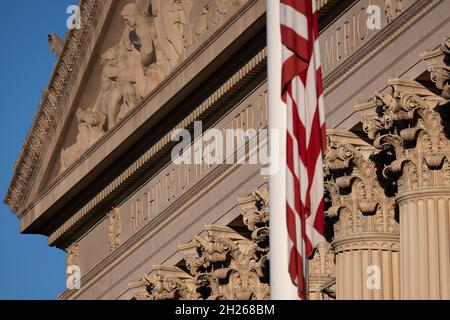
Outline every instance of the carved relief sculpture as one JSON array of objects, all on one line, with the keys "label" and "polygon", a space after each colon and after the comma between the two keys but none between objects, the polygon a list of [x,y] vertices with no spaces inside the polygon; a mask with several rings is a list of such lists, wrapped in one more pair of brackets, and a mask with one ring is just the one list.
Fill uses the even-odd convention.
[{"label": "carved relief sculpture", "polygon": [[121,222],[120,209],[118,208],[114,208],[108,215],[108,237],[109,249],[112,251],[116,249],[120,246],[121,242]]},{"label": "carved relief sculpture", "polygon": [[159,21],[160,27],[160,43],[162,46],[167,63],[167,67],[169,71],[177,65],[181,56],[187,47],[192,44],[192,40],[189,34],[191,19],[191,13],[193,8],[194,2],[193,0],[167,0],[169,1],[154,0],[152,3],[152,10],[155,21]]},{"label": "carved relief sculpture", "polygon": [[395,19],[398,15],[402,13],[404,9],[403,4],[403,0],[397,0],[395,1],[396,5],[395,9],[394,6],[393,0],[384,0],[385,6],[385,12],[386,18],[388,23]]},{"label": "carved relief sculpture", "polygon": [[144,15],[137,4],[132,3],[125,6],[121,12],[122,19],[129,29],[126,33],[130,39],[132,47],[139,52],[140,58],[140,67],[136,75],[136,83],[137,93],[140,98],[143,98],[161,82],[164,77],[164,73],[162,57],[157,44],[157,37],[153,19],[152,17]]},{"label": "carved relief sculpture", "polygon": [[319,243],[315,249],[312,256],[309,261],[309,300],[331,300],[336,298],[336,290],[335,285],[336,281],[335,268],[335,256],[331,245],[325,241]]},{"label": "carved relief sculpture", "polygon": [[[123,8],[122,16],[129,29],[125,30],[124,36],[115,49],[104,53],[102,57],[104,68],[97,100],[93,105],[79,107],[84,110],[91,110],[92,115],[97,112],[103,114],[105,123],[100,127],[96,123],[93,127],[108,130],[127,114],[129,110],[145,97],[170,73],[180,60],[180,55],[213,25],[210,7],[215,4],[215,0],[172,0],[168,1],[154,0],[137,0]],[[69,86],[75,81],[77,74],[71,71],[77,70],[90,43],[86,40],[94,33],[97,19],[105,1],[95,0],[80,0],[79,7],[82,20],[81,28],[70,29],[64,41],[59,41],[57,37],[50,35],[49,44],[52,51],[62,57],[56,66],[49,84],[42,97],[37,115],[17,162],[13,180],[5,200],[13,210],[17,211],[29,193],[25,189],[36,171],[41,158],[41,151],[48,138],[51,126],[60,114],[59,110]],[[83,142],[77,140],[76,147],[64,146],[60,156],[61,172],[65,170],[86,148]],[[230,5],[235,10],[247,0],[222,1],[218,6],[221,14],[229,11]],[[78,126],[85,126],[84,122],[77,119]]]},{"label": "carved relief sculpture", "polygon": [[100,138],[104,135],[105,116],[101,113],[90,109],[84,110],[81,109],[76,112],[76,116],[78,124],[78,132],[75,144],[63,150],[61,154],[60,167],[60,172],[64,171],[77,159],[86,151]]},{"label": "carved relief sculpture", "polygon": [[76,243],[74,243],[66,249],[66,268],[68,268],[71,266],[78,266],[78,255],[79,257],[78,244]]}]

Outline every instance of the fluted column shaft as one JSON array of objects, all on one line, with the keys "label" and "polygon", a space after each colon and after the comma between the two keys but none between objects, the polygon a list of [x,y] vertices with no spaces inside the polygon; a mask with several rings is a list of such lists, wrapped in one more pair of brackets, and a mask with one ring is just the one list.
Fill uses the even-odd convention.
[{"label": "fluted column shaft", "polygon": [[395,212],[394,199],[386,194],[385,190],[377,179],[378,170],[370,154],[373,150],[362,147],[357,148],[351,145],[331,142],[327,155],[326,162],[329,173],[326,185],[331,201],[331,205],[326,214],[336,221],[333,225],[334,231],[334,240],[332,244],[336,258],[336,300],[387,300],[400,298],[400,286],[399,225],[395,218]]},{"label": "fluted column shaft", "polygon": [[417,192],[410,192],[399,196],[400,223],[401,229],[401,277],[402,299],[450,299],[450,189],[443,189],[430,192],[423,191]]},{"label": "fluted column shaft", "polygon": [[[387,240],[385,235],[382,240],[378,237],[361,236],[357,239],[351,239],[340,241],[335,243],[336,260],[336,291],[338,300],[391,300],[400,298],[400,278],[399,274],[400,265],[399,242],[394,236],[392,240]],[[380,277],[379,281],[376,277]]]},{"label": "fluted column shaft", "polygon": [[443,116],[448,113],[448,101],[442,96],[438,96],[417,82],[401,79],[391,79],[387,82],[392,86],[392,93],[377,94],[372,103],[355,107],[362,113],[365,131],[385,160],[383,172],[384,177],[396,182],[397,191],[396,200],[399,212],[401,242],[401,299],[450,299],[450,146],[448,121]]}]

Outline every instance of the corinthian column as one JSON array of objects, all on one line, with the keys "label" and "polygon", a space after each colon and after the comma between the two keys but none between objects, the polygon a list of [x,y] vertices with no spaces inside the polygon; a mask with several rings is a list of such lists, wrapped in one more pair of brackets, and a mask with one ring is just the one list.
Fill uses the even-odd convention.
[{"label": "corinthian column", "polygon": [[390,191],[384,189],[377,178],[378,170],[373,160],[369,156],[372,150],[365,146],[356,147],[347,143],[335,143],[331,135],[331,142],[326,157],[326,188],[331,202],[326,215],[334,221],[334,239],[332,243],[336,257],[336,292],[338,300],[351,300],[355,299],[372,300],[400,299],[400,288],[399,269],[400,265],[399,246],[399,227],[395,217],[395,211],[394,200],[388,195]]},{"label": "corinthian column", "polygon": [[334,300],[336,297],[336,292],[335,283],[336,285],[334,254],[331,246],[328,242],[324,241],[317,245],[314,251],[313,256],[309,261],[309,300]]},{"label": "corinthian column", "polygon": [[[401,283],[401,299],[450,299],[450,157],[450,145],[441,116],[445,111],[448,101],[434,94],[416,82],[397,79],[391,79],[392,94],[377,94],[372,103],[357,107],[363,116],[364,129],[374,141],[374,145],[388,162],[383,171],[383,176],[397,182],[397,189],[396,201],[399,207],[401,243],[400,247]],[[376,108],[377,114],[369,111]]]}]

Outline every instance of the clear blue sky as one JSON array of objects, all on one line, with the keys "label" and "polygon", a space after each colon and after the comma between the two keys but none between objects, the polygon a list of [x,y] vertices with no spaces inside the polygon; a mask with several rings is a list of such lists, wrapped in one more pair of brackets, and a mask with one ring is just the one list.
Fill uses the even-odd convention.
[{"label": "clear blue sky", "polygon": [[[21,148],[22,142],[29,129],[43,90],[48,81],[56,58],[48,52],[47,35],[51,31],[63,37],[66,31],[67,7],[72,4],[77,4],[77,0],[31,0],[7,1],[1,0],[0,5],[0,28],[2,43],[0,53],[0,104],[1,108],[0,121],[1,157],[0,170],[0,195],[3,200],[12,175],[12,169]],[[65,288],[65,255],[60,249],[47,247],[47,238],[37,235],[20,235],[18,220],[2,201],[0,207],[0,299],[56,299]]]}]

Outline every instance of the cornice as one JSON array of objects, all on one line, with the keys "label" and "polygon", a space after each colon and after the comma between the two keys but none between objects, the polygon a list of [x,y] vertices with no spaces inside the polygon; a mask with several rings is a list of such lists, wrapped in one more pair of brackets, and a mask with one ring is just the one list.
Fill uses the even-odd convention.
[{"label": "cornice", "polygon": [[[255,35],[255,30],[260,30],[261,20],[262,16],[261,11],[264,6],[262,0],[250,0],[243,6],[219,28],[209,35],[207,41],[202,42],[173,70],[169,76],[165,79],[123,119],[116,126],[110,130],[102,137],[66,170],[50,182],[46,187],[42,189],[28,201],[23,203],[19,206],[20,212],[16,213],[23,223],[22,228],[24,229],[29,227],[30,220],[26,220],[32,211],[43,201],[45,202],[50,197],[54,199],[51,195],[62,186],[66,188],[64,192],[68,192],[71,188],[75,186],[74,173],[81,174],[80,177],[86,178],[87,173],[84,169],[86,161],[91,158],[99,152],[103,154],[101,159],[104,159],[110,155],[105,153],[105,145],[109,145],[109,141],[121,135],[123,131],[129,130],[130,123],[137,114],[141,114],[141,119],[148,120],[147,114],[142,118],[142,113],[149,113],[142,110],[148,108],[148,104],[151,104],[153,99],[162,93],[166,97],[168,92],[167,87],[172,88],[176,81],[184,86],[186,86],[185,79],[181,77],[182,72],[192,73],[192,64],[196,62],[201,56],[204,61],[209,63],[207,52],[214,46],[223,44],[218,44],[217,39],[224,37],[229,37],[230,28],[240,28],[239,19],[244,18],[247,24],[251,26],[257,26],[246,35],[251,37]],[[258,14],[255,21],[248,21],[248,15]],[[121,144],[124,141],[119,137],[117,143]],[[50,207],[41,207],[44,212]],[[52,205],[56,203],[52,200],[48,203]],[[142,124],[139,119],[137,126],[138,127]],[[179,92],[183,91],[186,88],[182,87]],[[61,199],[59,194],[56,199]],[[71,182],[65,185],[65,181]],[[114,148],[118,145],[114,143]],[[166,99],[172,99],[172,97]]]},{"label": "cornice", "polygon": [[[134,179],[153,162],[160,157],[161,153],[167,151],[169,146],[174,142],[170,139],[173,133],[169,132],[163,137],[121,174],[109,184],[95,197],[86,204],[67,221],[49,236],[48,241],[49,245],[55,245],[61,241],[61,237],[73,234],[73,232],[95,212],[96,207],[118,192],[123,188],[129,187],[130,181]],[[234,94],[253,78],[257,74],[263,71],[266,66],[267,50],[268,49],[264,48],[209,97],[178,124],[174,129],[186,129],[192,126],[193,122],[200,119],[214,111],[220,104],[222,100]]]},{"label": "cornice", "polygon": [[375,36],[358,50],[324,79],[324,94],[328,95],[340,85],[344,81],[380,52],[398,37],[412,26],[437,5],[445,0],[422,0],[416,2]]},{"label": "cornice", "polygon": [[[67,290],[62,293],[59,298],[63,300],[68,300],[75,299],[87,290],[106,274],[112,270],[129,256],[163,229],[208,192],[234,172],[243,166],[238,164],[225,166],[220,166],[215,169],[199,183],[175,203],[167,208],[153,221],[147,225],[129,239],[111,254],[83,276],[82,281],[83,285],[80,291],[75,291]],[[265,181],[260,187],[268,183]]]},{"label": "cornice", "polygon": [[355,250],[382,250],[399,251],[400,239],[400,234],[391,234],[376,232],[372,233],[367,233],[344,237],[338,240],[333,241],[332,244],[334,250],[337,254],[344,251]]},{"label": "cornice", "polygon": [[[62,105],[63,99],[67,96],[67,92],[77,75],[78,67],[92,36],[98,18],[106,0],[79,0],[82,20],[82,29],[69,30],[65,38],[63,50],[56,64],[47,88],[44,93],[31,127],[25,140],[14,169],[13,177],[4,201],[14,213],[19,214],[23,209],[33,181],[41,162],[44,148],[59,113],[58,108]],[[331,11],[336,9],[342,2],[333,0],[318,1],[319,14],[324,17],[328,17]],[[249,1],[248,8],[254,1]]]},{"label": "cornice", "polygon": [[77,74],[78,67],[79,63],[83,56],[93,32],[99,15],[105,2],[102,0],[80,0],[79,5],[81,13],[82,24],[82,28],[69,30],[66,35],[62,52],[56,64],[48,85],[43,94],[41,101],[29,132],[24,142],[14,169],[13,177],[4,200],[11,210],[17,214],[20,209],[26,200],[30,186],[30,182],[33,178],[39,165],[43,147],[48,138],[59,108]]}]

